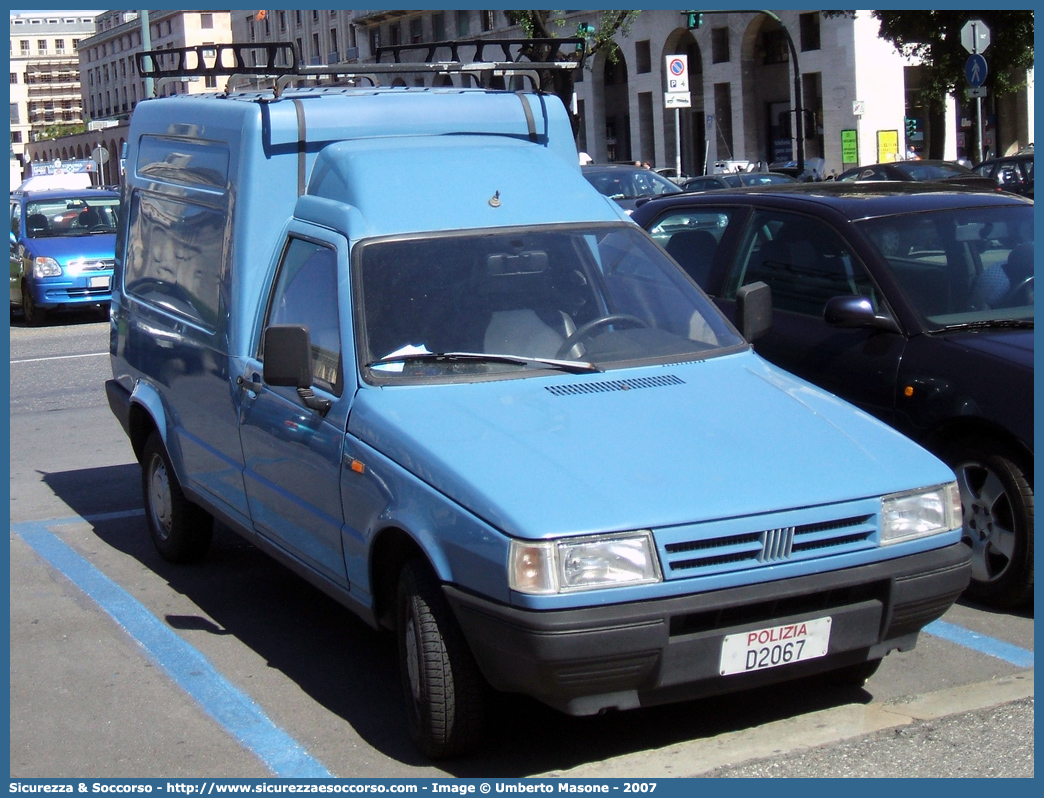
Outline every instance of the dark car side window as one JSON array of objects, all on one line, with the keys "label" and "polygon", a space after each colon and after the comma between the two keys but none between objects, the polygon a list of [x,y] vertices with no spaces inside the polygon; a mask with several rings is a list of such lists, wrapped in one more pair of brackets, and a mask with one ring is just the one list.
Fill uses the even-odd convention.
[{"label": "dark car side window", "polygon": [[821,318],[827,300],[837,296],[864,296],[870,298],[875,310],[879,310],[878,293],[872,279],[841,236],[829,225],[815,218],[775,211],[761,210],[755,212],[742,243],[726,288],[725,299],[735,299],[739,287],[761,280],[771,287],[774,308]]},{"label": "dark car side window", "polygon": [[19,203],[12,203],[11,210],[11,230],[15,235],[16,237],[20,235],[20,225],[21,211]]},{"label": "dark car side window", "polygon": [[651,235],[701,288],[708,289],[707,281],[721,241],[734,213],[733,209],[717,209],[681,208],[663,215],[649,230]]},{"label": "dark car side window", "polygon": [[338,310],[337,288],[338,276],[336,250],[300,239],[291,238],[284,255],[272,296],[265,325],[305,325],[309,331],[312,354],[313,379],[316,385],[336,395],[341,396],[342,383],[341,341]]}]

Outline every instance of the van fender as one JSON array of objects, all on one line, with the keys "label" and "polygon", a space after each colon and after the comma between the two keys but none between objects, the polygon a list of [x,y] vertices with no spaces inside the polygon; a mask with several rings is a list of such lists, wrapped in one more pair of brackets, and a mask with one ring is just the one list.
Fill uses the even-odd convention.
[{"label": "van fender", "polygon": [[135,452],[139,459],[147,437],[153,428],[158,431],[169,454],[167,414],[160,392],[149,382],[137,380],[130,397],[129,427],[128,434]]}]

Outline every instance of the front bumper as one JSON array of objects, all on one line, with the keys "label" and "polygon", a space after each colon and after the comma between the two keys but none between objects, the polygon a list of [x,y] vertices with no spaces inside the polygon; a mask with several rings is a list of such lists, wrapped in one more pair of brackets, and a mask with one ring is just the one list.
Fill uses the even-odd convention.
[{"label": "front bumper", "polygon": [[[443,587],[482,672],[496,689],[527,694],[571,715],[588,715],[612,708],[627,709],[733,691],[821,672],[882,657],[893,649],[911,650],[922,627],[941,616],[960,595],[970,580],[970,549],[960,542],[941,549],[849,569],[662,600],[560,611],[528,611],[491,602],[447,585]],[[829,648],[825,657],[742,674],[720,676],[719,664],[723,638],[728,634],[828,616],[832,618]]]},{"label": "front bumper", "polygon": [[[57,278],[46,280],[30,281],[29,285],[34,301],[38,307],[52,309],[56,308],[110,303],[112,293],[112,273],[101,272],[69,279]],[[92,277],[99,285],[92,285]]]}]

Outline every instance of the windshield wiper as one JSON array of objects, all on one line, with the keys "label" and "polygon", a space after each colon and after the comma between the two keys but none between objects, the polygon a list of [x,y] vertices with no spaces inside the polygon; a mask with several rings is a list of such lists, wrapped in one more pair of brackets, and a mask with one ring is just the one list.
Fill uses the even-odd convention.
[{"label": "windshield wiper", "polygon": [[602,372],[599,368],[592,363],[583,361],[569,361],[546,358],[527,357],[504,354],[494,354],[459,352],[446,352],[444,353],[417,353],[393,354],[366,364],[370,368],[387,364],[411,362],[436,362],[481,361],[553,368],[571,373]]},{"label": "windshield wiper", "polygon": [[980,329],[997,328],[1034,329],[1034,321],[1023,319],[995,319],[993,320],[982,320],[946,325],[934,331],[939,332]]}]

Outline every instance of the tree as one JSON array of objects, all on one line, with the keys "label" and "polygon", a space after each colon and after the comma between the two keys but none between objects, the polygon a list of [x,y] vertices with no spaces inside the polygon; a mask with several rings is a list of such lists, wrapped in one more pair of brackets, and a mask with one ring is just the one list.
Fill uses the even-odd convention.
[{"label": "tree", "polygon": [[[607,58],[614,62],[618,57],[618,47],[614,39],[616,32],[627,32],[640,11],[634,10],[600,11],[601,15],[592,30],[584,28],[577,31],[564,31],[565,36],[581,35],[588,39],[588,55],[605,53]],[[567,24],[558,11],[515,11],[509,10],[504,12],[510,24],[519,26],[526,38],[537,39],[561,38],[555,34],[563,30]],[[575,83],[574,71],[555,70],[540,76],[543,85],[553,86],[553,92],[561,99],[569,114],[575,136],[578,132],[579,121],[572,113],[572,99]],[[522,55],[535,62],[548,61],[552,46],[533,43],[522,48]]]},{"label": "tree", "polygon": [[[969,54],[961,43],[961,30],[970,18],[982,19],[991,32],[991,42],[986,55],[989,62],[988,86],[993,97],[1017,90],[1026,84],[1026,71],[1034,65],[1034,12],[1030,10],[1001,10],[985,11],[947,10],[943,11],[914,10],[910,11],[872,11],[873,16],[880,21],[880,36],[893,44],[904,56],[916,58],[922,65],[922,98],[928,112],[928,131],[944,128],[944,111],[946,94],[957,95],[964,87],[964,66]],[[930,136],[929,141],[929,156],[941,158],[944,141],[942,136]]]},{"label": "tree", "polygon": [[86,125],[81,123],[70,123],[66,124],[52,124],[36,132],[36,140],[52,140],[67,136],[78,134],[86,131]]}]

